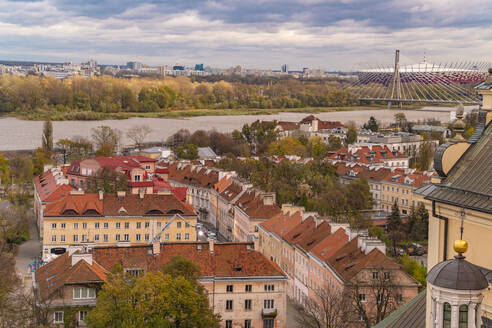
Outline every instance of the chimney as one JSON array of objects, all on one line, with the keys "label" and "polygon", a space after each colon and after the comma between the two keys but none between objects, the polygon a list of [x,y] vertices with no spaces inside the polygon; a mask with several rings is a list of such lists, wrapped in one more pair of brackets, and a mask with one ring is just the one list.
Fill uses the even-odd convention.
[{"label": "chimney", "polygon": [[152,247],[153,255],[157,256],[158,255],[160,254],[160,248],[161,244],[159,240],[156,240],[152,242]]},{"label": "chimney", "polygon": [[260,199],[262,200],[264,205],[274,205],[276,200],[276,194],[273,192],[269,192],[271,193],[263,193],[260,195]]},{"label": "chimney", "polygon": [[139,198],[142,199],[143,199],[145,194],[145,190],[141,189],[139,191]]},{"label": "chimney", "polygon": [[102,202],[104,195],[104,191],[103,190],[99,190],[99,200],[101,200]]},{"label": "chimney", "polygon": [[209,239],[209,249],[210,253],[214,253],[214,240],[210,238]]}]

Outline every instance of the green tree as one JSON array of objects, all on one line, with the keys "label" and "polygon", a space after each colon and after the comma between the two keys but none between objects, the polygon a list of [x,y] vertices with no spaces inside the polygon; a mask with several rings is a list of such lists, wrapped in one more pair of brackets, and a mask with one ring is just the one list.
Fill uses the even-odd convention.
[{"label": "green tree", "polygon": [[377,132],[379,129],[379,124],[377,120],[372,116],[371,116],[369,120],[366,124],[363,125],[364,129],[370,130],[374,132]]},{"label": "green tree", "polygon": [[350,125],[348,128],[346,135],[346,144],[352,144],[356,142],[357,140],[357,129],[355,125]]},{"label": "green tree", "polygon": [[6,184],[10,181],[10,177],[9,162],[4,156],[3,154],[0,154],[0,184]]},{"label": "green tree", "polygon": [[328,138],[328,150],[333,151],[339,150],[342,146],[342,143],[339,137],[331,135]]},{"label": "green tree", "polygon": [[419,170],[426,171],[429,169],[430,165],[432,162],[434,151],[433,144],[430,142],[424,142],[420,144],[419,149],[417,156],[416,167]]},{"label": "green tree", "polygon": [[193,328],[207,328],[220,327],[220,317],[214,314],[210,307],[208,298],[203,287],[193,280],[188,279],[183,276],[174,276],[158,271],[146,273],[143,277],[136,278],[120,273],[111,274],[106,282],[98,293],[96,307],[89,311],[86,321],[89,327],[99,328],[112,327],[128,327],[144,328],[148,327]]},{"label": "green tree", "polygon": [[91,141],[85,138],[81,137],[74,137],[71,139],[60,139],[56,144],[64,156],[64,162],[68,162],[89,157],[93,152],[93,146]]},{"label": "green tree", "polygon": [[396,248],[397,242],[403,238],[403,226],[397,201],[396,200],[392,206],[392,210],[390,215],[387,220],[388,220],[387,227],[388,235],[392,243],[393,249],[393,254],[396,254]]},{"label": "green tree", "polygon": [[44,148],[39,147],[33,152],[32,161],[33,169],[33,173],[34,175],[38,175],[44,172],[44,167],[49,161],[49,156],[46,152]]},{"label": "green tree", "polygon": [[268,147],[268,154],[281,156],[286,155],[297,155],[302,157],[306,155],[307,151],[306,147],[297,139],[291,137],[287,137],[281,139],[277,141],[271,142]]},{"label": "green tree", "polygon": [[410,238],[414,240],[422,241],[428,239],[428,230],[429,214],[423,203],[420,203],[415,211],[414,216],[414,222],[412,225],[410,232]]},{"label": "green tree", "polygon": [[101,190],[107,193],[115,193],[118,191],[128,191],[128,177],[124,173],[116,171],[112,167],[104,166],[98,170],[95,175],[88,176],[87,184],[87,188],[88,192],[95,193]]},{"label": "green tree", "polygon": [[192,144],[186,144],[182,146],[180,146],[174,150],[174,153],[178,158],[183,159],[193,160],[198,158],[198,149],[196,145]]},{"label": "green tree", "polygon": [[198,266],[194,263],[188,260],[182,256],[173,256],[169,262],[165,264],[162,268],[162,272],[169,275],[174,278],[181,276],[190,281],[195,282],[199,278],[200,274],[200,270]]},{"label": "green tree", "polygon": [[51,120],[48,120],[44,122],[43,128],[42,143],[42,147],[44,151],[48,153],[52,152],[53,148],[53,128]]},{"label": "green tree", "polygon": [[401,112],[399,112],[394,114],[394,117],[396,125],[401,129],[402,129],[404,125],[407,121],[405,114]]},{"label": "green tree", "polygon": [[328,150],[327,145],[322,141],[320,137],[313,137],[308,140],[306,145],[308,156],[312,157],[315,159],[321,159],[327,156]]},{"label": "green tree", "polygon": [[96,154],[99,156],[112,156],[118,149],[121,139],[121,132],[117,129],[113,129],[108,126],[99,126],[96,128],[92,129],[92,138],[96,146]]}]

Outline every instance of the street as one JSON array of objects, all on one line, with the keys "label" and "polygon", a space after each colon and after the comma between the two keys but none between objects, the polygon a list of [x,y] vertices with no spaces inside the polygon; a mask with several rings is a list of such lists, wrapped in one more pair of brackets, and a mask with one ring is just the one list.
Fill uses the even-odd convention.
[{"label": "street", "polygon": [[19,246],[15,257],[16,263],[16,269],[19,274],[24,279],[29,272],[28,265],[33,263],[33,258],[38,258],[41,254],[41,248],[42,246],[39,240],[38,231],[36,226],[34,217],[31,217],[29,221],[29,229],[30,239]]}]

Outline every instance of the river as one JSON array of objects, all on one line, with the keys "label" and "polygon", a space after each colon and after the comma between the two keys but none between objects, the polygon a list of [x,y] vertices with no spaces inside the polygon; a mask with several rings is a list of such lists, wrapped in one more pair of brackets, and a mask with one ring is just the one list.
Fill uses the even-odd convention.
[{"label": "river", "polygon": [[[75,136],[90,137],[92,128],[102,125],[106,125],[121,130],[123,134],[123,144],[129,143],[124,133],[131,127],[144,124],[151,127],[152,131],[146,141],[162,141],[183,127],[191,132],[201,129],[215,129],[222,132],[230,132],[256,120],[271,120],[298,121],[309,114],[303,113],[282,113],[273,115],[242,115],[220,116],[206,116],[181,119],[153,118],[132,118],[124,120],[86,121],[59,121],[53,122],[54,136],[54,141]],[[43,121],[28,121],[11,118],[1,118],[0,123],[0,150],[18,150],[35,149],[41,145],[41,140]],[[339,121],[343,123],[354,121],[359,125],[366,123],[371,115],[383,123],[393,122],[396,110],[353,110],[355,111],[331,112],[313,114],[323,120]],[[455,108],[435,107],[425,107],[415,110],[403,110],[408,120],[419,120],[433,118],[446,122],[450,120],[450,110]],[[467,112],[474,107],[466,107]]]}]

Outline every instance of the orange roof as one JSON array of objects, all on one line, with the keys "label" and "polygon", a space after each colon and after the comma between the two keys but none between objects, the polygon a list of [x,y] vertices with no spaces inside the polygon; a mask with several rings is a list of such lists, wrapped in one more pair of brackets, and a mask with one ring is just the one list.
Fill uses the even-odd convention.
[{"label": "orange roof", "polygon": [[230,176],[228,177],[224,177],[217,182],[214,186],[214,190],[220,193],[231,184],[232,180],[232,177]]},{"label": "orange roof", "polygon": [[35,177],[34,181],[36,188],[36,190],[42,202],[52,202],[57,200],[63,197],[68,194],[71,190],[75,190],[75,188],[67,184],[57,184],[57,181],[50,170]]},{"label": "orange roof", "polygon": [[280,212],[280,213],[259,224],[268,231],[275,233],[278,237],[282,238],[292,229],[299,224],[302,220],[301,212],[297,212],[291,215]]},{"label": "orange roof", "polygon": [[325,261],[329,258],[339,249],[345,245],[348,241],[348,236],[344,228],[340,228],[332,234],[328,235],[312,248],[311,251],[314,254],[320,259]]}]

